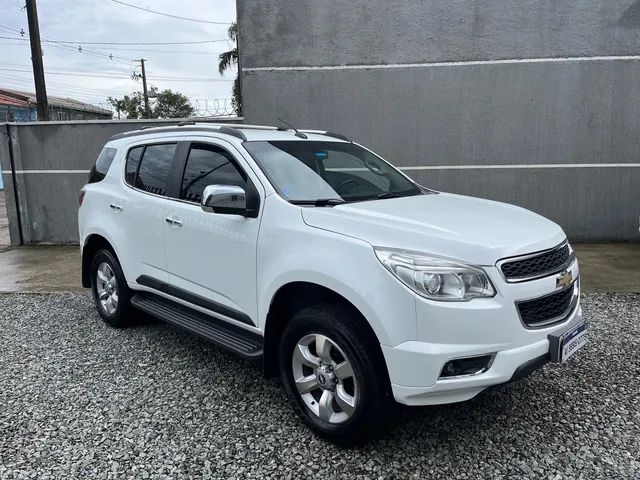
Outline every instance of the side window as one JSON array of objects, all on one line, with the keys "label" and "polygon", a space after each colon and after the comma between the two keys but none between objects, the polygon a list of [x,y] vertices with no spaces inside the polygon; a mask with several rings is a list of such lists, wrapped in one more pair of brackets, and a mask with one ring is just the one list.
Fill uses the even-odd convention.
[{"label": "side window", "polygon": [[115,157],[117,150],[113,148],[109,148],[107,147],[102,150],[93,167],[90,172],[89,176],[88,183],[95,183],[100,181],[104,179]]},{"label": "side window", "polygon": [[166,190],[167,182],[173,160],[176,147],[176,143],[170,144],[147,145],[144,151],[137,174],[135,178],[135,187],[154,194],[161,195],[166,195]]},{"label": "side window", "polygon": [[125,179],[126,183],[134,187],[135,178],[143,151],[144,151],[144,146],[140,146],[131,149],[128,153],[126,162]]},{"label": "side window", "polygon": [[180,195],[180,199],[200,203],[202,199],[203,192],[206,186],[217,184],[232,185],[244,187],[246,183],[246,176],[236,168],[233,158],[228,152],[221,148],[211,145],[203,145],[193,144],[188,156],[183,177]]}]

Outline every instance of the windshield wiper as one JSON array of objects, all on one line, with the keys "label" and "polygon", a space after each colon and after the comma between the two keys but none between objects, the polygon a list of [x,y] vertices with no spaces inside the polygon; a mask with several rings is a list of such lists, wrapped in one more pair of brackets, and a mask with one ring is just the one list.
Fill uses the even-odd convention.
[{"label": "windshield wiper", "polygon": [[328,198],[326,199],[304,200],[290,200],[290,203],[297,205],[310,205],[318,207],[339,205],[346,203],[344,200],[335,198]]},{"label": "windshield wiper", "polygon": [[378,194],[376,198],[381,199],[393,198],[397,198],[401,196],[397,193],[391,192],[385,192],[385,193]]}]

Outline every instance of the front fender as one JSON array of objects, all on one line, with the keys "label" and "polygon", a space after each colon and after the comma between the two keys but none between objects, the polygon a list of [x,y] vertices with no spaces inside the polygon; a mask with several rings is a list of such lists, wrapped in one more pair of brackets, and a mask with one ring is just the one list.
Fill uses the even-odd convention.
[{"label": "front fender", "polygon": [[264,330],[271,303],[279,289],[292,282],[306,282],[322,286],[343,297],[356,307],[369,323],[382,344],[394,346],[406,341],[417,339],[417,331],[414,294],[390,274],[377,259],[372,246],[361,240],[306,225],[299,216],[278,212],[279,208],[299,208],[288,204],[286,206],[276,205],[266,205],[265,216],[276,216],[263,219],[258,246],[258,319],[260,328]]}]

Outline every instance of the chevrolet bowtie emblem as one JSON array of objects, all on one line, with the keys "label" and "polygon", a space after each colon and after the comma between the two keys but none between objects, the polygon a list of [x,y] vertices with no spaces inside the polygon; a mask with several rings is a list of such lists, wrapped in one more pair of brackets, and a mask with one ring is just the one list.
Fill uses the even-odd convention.
[{"label": "chevrolet bowtie emblem", "polygon": [[571,271],[565,271],[560,274],[556,279],[556,287],[559,287],[566,288],[570,285],[571,285],[573,279]]}]

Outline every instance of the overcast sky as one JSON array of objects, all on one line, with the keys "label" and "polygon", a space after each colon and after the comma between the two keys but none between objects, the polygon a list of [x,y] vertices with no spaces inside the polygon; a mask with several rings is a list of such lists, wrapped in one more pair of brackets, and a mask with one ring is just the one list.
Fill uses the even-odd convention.
[{"label": "overcast sky", "polygon": [[[168,14],[214,22],[224,22],[224,25],[188,21],[154,14],[119,4],[112,0],[37,0],[48,94],[105,106],[107,96],[120,96],[142,89],[142,82],[130,79],[132,72],[140,73],[139,65],[134,59],[146,58],[148,83],[159,88],[180,91],[204,108],[204,100],[229,97],[235,70],[221,77],[217,71],[218,54],[229,49],[227,32],[228,24],[235,20],[235,0],[122,0],[126,3]],[[0,87],[19,89],[34,92],[29,42],[24,40],[0,38]],[[23,0],[0,0],[0,37],[19,38],[21,28],[28,36],[28,26]],[[185,45],[92,45],[85,42],[197,42],[223,39],[219,42]],[[71,42],[63,45],[44,42],[45,40]],[[162,79],[162,77],[177,77],[190,80]],[[79,45],[84,52],[78,52]]]}]

